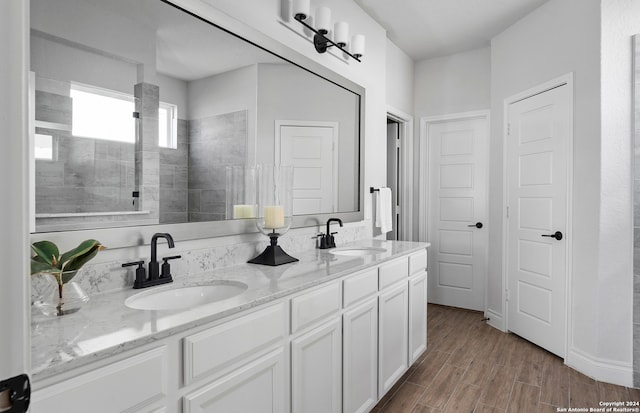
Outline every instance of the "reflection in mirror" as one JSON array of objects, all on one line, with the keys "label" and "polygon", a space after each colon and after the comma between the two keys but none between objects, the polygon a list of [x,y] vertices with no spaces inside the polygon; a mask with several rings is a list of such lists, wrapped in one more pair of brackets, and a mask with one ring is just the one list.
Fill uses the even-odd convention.
[{"label": "reflection in mirror", "polygon": [[294,166],[294,215],[327,214],[360,211],[359,174],[361,95],[310,72],[160,0],[125,1],[73,0],[31,0],[31,59],[34,132],[36,232],[159,224],[169,224],[234,219],[232,195],[228,189],[228,171],[263,163]]}]

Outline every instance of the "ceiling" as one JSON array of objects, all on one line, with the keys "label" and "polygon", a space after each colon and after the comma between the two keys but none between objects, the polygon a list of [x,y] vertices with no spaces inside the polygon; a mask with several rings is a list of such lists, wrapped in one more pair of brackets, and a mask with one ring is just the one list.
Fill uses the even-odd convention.
[{"label": "ceiling", "polygon": [[386,29],[388,38],[415,61],[438,57],[489,46],[491,38],[500,33],[521,18],[549,0],[372,0],[353,0],[374,19]]}]

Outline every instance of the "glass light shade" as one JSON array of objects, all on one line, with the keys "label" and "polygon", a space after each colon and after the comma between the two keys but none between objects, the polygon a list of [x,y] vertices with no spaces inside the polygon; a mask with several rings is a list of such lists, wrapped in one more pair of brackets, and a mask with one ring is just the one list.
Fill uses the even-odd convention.
[{"label": "glass light shade", "polygon": [[287,232],[291,225],[293,208],[293,168],[289,166],[260,165],[256,166],[257,198],[256,224],[259,231],[268,236],[275,234],[282,235]]},{"label": "glass light shade", "polygon": [[316,8],[315,19],[315,29],[322,33],[326,34],[330,31],[331,27],[331,12],[330,8],[324,6]]},{"label": "glass light shade", "polygon": [[363,56],[365,53],[365,36],[361,34],[358,34],[353,36],[351,46],[351,53],[356,56],[359,57]]},{"label": "glass light shade", "polygon": [[309,16],[310,8],[310,0],[293,0],[293,16],[297,18],[304,20]]},{"label": "glass light shade", "polygon": [[257,204],[256,199],[256,167],[247,167],[242,164],[237,166],[228,166],[226,169],[226,219],[247,219],[256,217]]},{"label": "glass light shade", "polygon": [[335,23],[334,28],[334,32],[333,41],[341,47],[345,47],[347,45],[349,36],[349,28],[347,22],[342,21]]}]

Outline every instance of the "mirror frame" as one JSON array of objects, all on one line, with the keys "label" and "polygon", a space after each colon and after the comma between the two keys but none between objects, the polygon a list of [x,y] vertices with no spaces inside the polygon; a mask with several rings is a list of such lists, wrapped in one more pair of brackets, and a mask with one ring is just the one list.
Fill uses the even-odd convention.
[{"label": "mirror frame", "polygon": [[[256,30],[242,22],[203,2],[196,0],[158,0],[209,24],[216,29],[222,30],[247,42],[254,46],[273,54],[298,67],[335,84],[360,96],[359,113],[357,123],[359,127],[359,144],[358,159],[359,167],[358,190],[359,210],[350,212],[323,213],[293,216],[291,228],[311,227],[324,225],[330,217],[340,218],[344,223],[362,221],[364,217],[364,148],[365,88],[333,71],[317,62]],[[131,247],[148,244],[154,233],[169,232],[176,241],[204,239],[236,235],[251,235],[258,232],[254,220],[248,219],[168,224],[159,224],[51,232],[31,233],[31,242],[47,239],[60,244],[74,244],[89,238],[96,238],[111,249]]]}]

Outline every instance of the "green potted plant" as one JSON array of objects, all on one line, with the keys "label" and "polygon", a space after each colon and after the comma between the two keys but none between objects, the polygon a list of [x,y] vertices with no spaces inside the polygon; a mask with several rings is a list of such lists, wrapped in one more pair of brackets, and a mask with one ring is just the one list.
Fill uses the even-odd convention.
[{"label": "green potted plant", "polygon": [[61,254],[55,243],[46,240],[33,243],[31,247],[33,254],[31,258],[31,275],[42,274],[50,274],[56,279],[57,288],[53,291],[48,291],[36,302],[44,314],[54,314],[59,316],[77,311],[88,298],[80,289],[78,285],[74,283],[75,297],[65,297],[64,286],[69,283],[82,267],[97,255],[98,251],[106,248],[98,241],[91,238],[82,242],[76,247],[66,252]]}]

